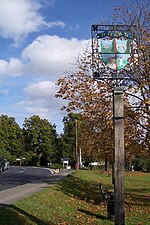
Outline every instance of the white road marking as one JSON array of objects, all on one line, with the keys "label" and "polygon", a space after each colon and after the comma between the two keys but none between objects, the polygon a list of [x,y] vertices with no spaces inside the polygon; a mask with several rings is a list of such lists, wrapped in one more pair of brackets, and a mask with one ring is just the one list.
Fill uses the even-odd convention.
[{"label": "white road marking", "polygon": [[26,171],[26,168],[21,168],[24,169],[19,172],[20,173],[22,173]]}]

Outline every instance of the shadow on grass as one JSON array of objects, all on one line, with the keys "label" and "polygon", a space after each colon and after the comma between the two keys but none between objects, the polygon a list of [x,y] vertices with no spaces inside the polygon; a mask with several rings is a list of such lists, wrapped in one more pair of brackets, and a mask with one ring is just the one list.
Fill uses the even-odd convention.
[{"label": "shadow on grass", "polygon": [[[99,184],[99,180],[96,179],[95,181],[85,180],[84,178],[82,179],[79,177],[74,173],[73,173],[69,175],[68,174],[67,179],[66,179],[58,184],[58,187],[59,191],[63,192],[64,194],[74,198],[77,198],[91,204],[95,205],[100,206],[103,201],[104,201],[100,193]],[[104,212],[105,210],[99,211],[99,213],[96,213],[92,212],[94,207],[92,207],[91,211],[83,209],[84,208],[78,208],[77,210],[82,213],[87,215],[87,216],[101,220],[103,220],[110,221],[108,217],[104,215],[102,215],[102,211]],[[105,185],[106,190],[111,188],[111,185]]]},{"label": "shadow on grass", "polygon": [[135,206],[139,207],[150,208],[150,187],[149,189],[150,183],[149,174],[144,172],[139,172],[141,173],[134,173],[132,174],[130,173],[127,175],[132,177],[128,180],[127,178],[125,190],[127,202],[128,205]]},{"label": "shadow on grass", "polygon": [[141,191],[143,191],[142,189],[139,194],[139,192],[139,190],[135,189],[133,190],[131,191],[133,192],[129,192],[128,190],[127,197],[127,204],[129,205],[141,207],[148,208],[150,208],[150,194],[149,196],[145,194],[146,195],[141,195],[140,193],[144,193]]},{"label": "shadow on grass", "polygon": [[32,225],[34,223],[38,225],[56,225],[56,224],[49,222],[44,221],[40,219],[35,216],[34,216],[19,208],[13,205],[10,205],[0,204],[0,224],[3,225]]},{"label": "shadow on grass", "polygon": [[[89,181],[81,179],[73,174],[72,174],[67,177],[70,179],[66,179],[65,182],[61,182],[59,183],[59,187],[64,194],[77,197],[78,198],[81,200],[85,200],[87,202],[94,203],[92,204],[98,205],[103,201],[102,197],[100,194],[99,183],[95,181]],[[142,206],[146,208],[150,208],[150,195],[148,195],[149,191],[149,188],[145,187],[144,188],[144,183],[142,188],[139,189],[139,186],[133,188],[133,187],[130,188],[129,186],[125,187],[125,189],[127,200],[127,205],[131,205],[140,207]],[[111,189],[111,181],[109,186],[108,184],[106,185],[105,183],[105,189],[106,191]]]},{"label": "shadow on grass", "polygon": [[[80,179],[72,174],[70,175],[69,175],[66,177],[70,179],[65,179],[65,181],[59,183],[59,189],[65,194],[72,197],[73,196],[77,197],[78,199],[83,200],[87,202],[94,203],[92,204],[98,205],[103,201],[102,197],[100,194],[99,184],[97,180],[97,182]],[[112,186],[108,186],[107,184],[106,189],[108,189]]]},{"label": "shadow on grass", "polygon": [[92,213],[89,211],[81,209],[77,210],[82,213],[87,214],[89,216],[97,218],[97,219],[108,220],[108,217],[98,214]]}]

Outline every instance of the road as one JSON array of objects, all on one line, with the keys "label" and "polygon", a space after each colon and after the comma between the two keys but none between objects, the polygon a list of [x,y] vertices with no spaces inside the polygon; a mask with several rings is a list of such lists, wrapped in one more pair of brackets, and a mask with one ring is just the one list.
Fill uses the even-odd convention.
[{"label": "road", "polygon": [[4,190],[21,185],[29,183],[38,182],[38,183],[41,182],[43,183],[44,180],[48,180],[52,175],[51,171],[47,169],[42,168],[26,167],[19,167],[11,166],[10,169],[4,172],[0,173],[0,191]]},{"label": "road", "polygon": [[3,207],[16,202],[16,201],[31,195],[32,194],[43,189],[43,188],[47,187],[51,184],[56,182],[57,181],[62,179],[66,176],[71,173],[71,171],[65,170],[60,171],[58,174],[54,174],[49,170],[45,168],[27,167],[10,167],[10,169],[4,172],[0,173],[0,207]]}]

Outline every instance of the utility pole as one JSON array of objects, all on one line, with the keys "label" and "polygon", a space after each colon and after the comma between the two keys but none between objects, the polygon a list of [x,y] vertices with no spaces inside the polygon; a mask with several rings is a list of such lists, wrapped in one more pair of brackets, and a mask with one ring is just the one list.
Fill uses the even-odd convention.
[{"label": "utility pole", "polygon": [[79,165],[82,166],[82,159],[81,146],[79,149]]},{"label": "utility pole", "polygon": [[76,135],[76,169],[79,169],[79,160],[78,147],[78,123],[77,119],[75,119],[75,123]]},{"label": "utility pole", "polygon": [[115,220],[115,225],[125,225],[125,210],[124,191],[124,185],[123,181],[124,175],[124,113],[123,94],[123,89],[120,87],[115,87],[114,90],[113,94],[114,102],[114,129],[115,143],[115,147],[114,158],[115,156],[114,163],[114,202]]}]

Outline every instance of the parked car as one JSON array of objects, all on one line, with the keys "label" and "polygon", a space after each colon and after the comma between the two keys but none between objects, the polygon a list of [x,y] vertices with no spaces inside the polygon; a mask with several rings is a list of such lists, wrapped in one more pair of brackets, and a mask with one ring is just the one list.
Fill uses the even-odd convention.
[{"label": "parked car", "polygon": [[5,171],[5,162],[3,157],[1,155],[0,157],[0,172]]},{"label": "parked car", "polygon": [[8,159],[4,159],[5,165],[5,170],[8,170],[9,168],[9,161],[6,160]]}]

